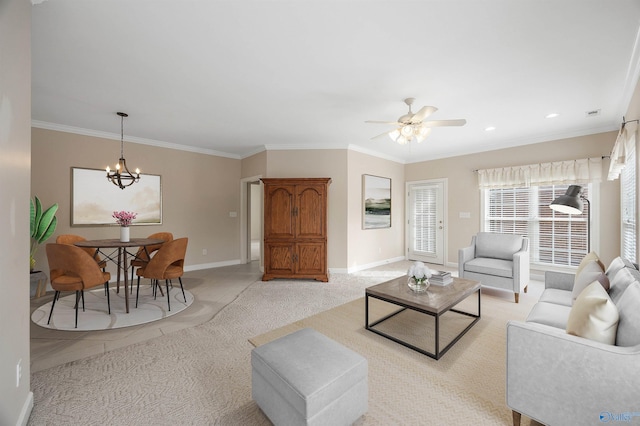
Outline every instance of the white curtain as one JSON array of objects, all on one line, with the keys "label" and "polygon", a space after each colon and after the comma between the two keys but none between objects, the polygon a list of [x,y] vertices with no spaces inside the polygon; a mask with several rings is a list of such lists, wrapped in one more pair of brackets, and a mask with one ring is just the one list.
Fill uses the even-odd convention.
[{"label": "white curtain", "polygon": [[602,181],[602,157],[592,158],[545,163],[489,169],[478,170],[479,189],[485,189],[506,188],[583,183],[594,183]]},{"label": "white curtain", "polygon": [[622,127],[618,135],[610,156],[610,165],[607,180],[613,180],[618,179],[623,168],[625,167],[628,154],[631,148],[635,146],[636,123],[632,123]]}]

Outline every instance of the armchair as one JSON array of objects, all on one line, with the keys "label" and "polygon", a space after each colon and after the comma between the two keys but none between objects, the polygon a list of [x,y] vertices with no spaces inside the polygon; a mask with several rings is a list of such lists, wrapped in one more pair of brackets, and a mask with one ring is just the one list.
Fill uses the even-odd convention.
[{"label": "armchair", "polygon": [[519,303],[519,293],[523,290],[526,294],[529,281],[530,272],[529,261],[529,238],[518,235],[484,232],[480,232],[472,237],[471,246],[459,249],[458,260],[458,267],[459,277],[480,281],[482,285],[514,292],[515,303]]}]

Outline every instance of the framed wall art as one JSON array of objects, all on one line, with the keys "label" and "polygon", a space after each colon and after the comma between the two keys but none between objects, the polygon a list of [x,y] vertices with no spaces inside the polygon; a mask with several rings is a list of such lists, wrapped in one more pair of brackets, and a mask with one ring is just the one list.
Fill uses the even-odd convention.
[{"label": "framed wall art", "polygon": [[110,225],[117,226],[116,222],[112,215],[114,211],[129,211],[137,213],[137,217],[131,225],[153,225],[162,224],[162,197],[161,176],[140,173],[140,181],[122,190],[107,180],[105,170],[71,167],[71,226],[105,226]]},{"label": "framed wall art", "polygon": [[363,177],[363,229],[372,229],[387,228],[391,227],[391,179],[382,177],[364,174]]}]

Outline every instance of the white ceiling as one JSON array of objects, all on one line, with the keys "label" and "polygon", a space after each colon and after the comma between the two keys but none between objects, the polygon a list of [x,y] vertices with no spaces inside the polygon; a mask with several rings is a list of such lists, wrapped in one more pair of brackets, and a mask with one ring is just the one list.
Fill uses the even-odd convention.
[{"label": "white ceiling", "polygon": [[[243,158],[264,149],[321,148],[351,148],[407,163],[618,129],[639,75],[640,0],[489,0],[387,1],[251,0],[51,0],[32,5],[32,116],[34,126],[120,139],[120,110],[130,114],[124,123],[125,140]],[[429,119],[467,119],[466,127],[435,128],[424,143],[399,146],[386,137],[370,140],[390,127],[380,124],[367,124],[365,120],[395,120],[406,112],[405,97],[415,97],[414,112],[425,104],[440,108]],[[601,110],[600,116],[586,117],[586,111]],[[551,111],[561,114],[555,119],[544,118]],[[495,125],[496,131],[483,130]]]}]

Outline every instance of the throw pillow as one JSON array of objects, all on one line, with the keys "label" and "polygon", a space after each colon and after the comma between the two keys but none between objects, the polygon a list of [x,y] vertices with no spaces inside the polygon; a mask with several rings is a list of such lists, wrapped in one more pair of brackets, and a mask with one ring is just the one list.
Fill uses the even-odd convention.
[{"label": "throw pillow", "polygon": [[616,346],[634,346],[640,344],[640,309],[637,308],[640,306],[640,282],[634,282],[625,290],[616,306],[619,313],[619,320],[616,337]]},{"label": "throw pillow", "polygon": [[566,332],[570,334],[607,344],[614,345],[616,341],[616,335],[619,318],[618,310],[609,297],[607,293],[599,282],[595,281],[586,287],[573,304],[568,318]]},{"label": "throw pillow", "polygon": [[605,266],[600,259],[596,252],[592,251],[591,251],[583,258],[576,271],[576,275],[579,275],[583,268],[588,264],[593,261],[596,261],[600,266],[603,271],[605,270]]},{"label": "throw pillow", "polygon": [[622,258],[618,256],[614,259],[612,261],[606,269],[605,272],[611,282],[613,280],[618,271],[619,271],[626,266]]},{"label": "throw pillow", "polygon": [[603,269],[597,261],[591,260],[583,266],[579,273],[577,273],[574,279],[574,285],[572,291],[572,300],[574,303],[576,299],[583,290],[594,281],[598,281],[607,292],[610,285],[608,278]]}]

